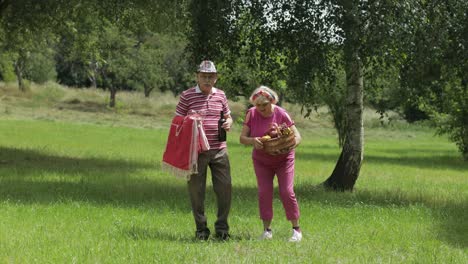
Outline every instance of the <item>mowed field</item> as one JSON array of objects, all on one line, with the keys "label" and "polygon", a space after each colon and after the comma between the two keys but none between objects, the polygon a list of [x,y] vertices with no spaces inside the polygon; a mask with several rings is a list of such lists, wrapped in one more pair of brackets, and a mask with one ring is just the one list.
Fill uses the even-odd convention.
[{"label": "mowed field", "polygon": [[[98,91],[62,88],[56,86],[34,87],[25,96],[2,84],[0,90],[0,263],[320,263],[468,263],[468,164],[462,160],[455,145],[444,137],[434,136],[434,130],[425,126],[403,124],[380,126],[370,110],[366,117],[365,156],[360,176],[352,193],[326,192],[317,186],[331,174],[340,152],[333,130],[325,113],[315,113],[312,119],[301,118],[296,106],[289,106],[304,139],[296,154],[296,191],[301,211],[301,228],[304,234],[303,242],[295,244],[286,242],[291,232],[290,222],[286,221],[277,190],[274,199],[273,241],[258,241],[262,228],[258,213],[255,178],[250,157],[251,149],[238,143],[240,124],[228,136],[233,182],[233,201],[230,219],[232,238],[228,243],[212,240],[201,242],[194,240],[194,226],[185,182],[161,171],[160,166],[176,99],[166,94],[153,95],[151,100],[132,93],[118,93],[118,109],[109,109],[105,107],[106,94]],[[206,206],[209,224],[212,229],[216,216],[216,203],[211,184],[208,180]],[[238,118],[242,116],[242,103],[232,102],[232,108]]]}]

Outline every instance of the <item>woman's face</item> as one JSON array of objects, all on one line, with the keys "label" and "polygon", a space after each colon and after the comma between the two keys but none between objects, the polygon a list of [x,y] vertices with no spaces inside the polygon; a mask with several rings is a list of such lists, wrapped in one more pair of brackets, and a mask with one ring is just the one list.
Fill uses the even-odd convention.
[{"label": "woman's face", "polygon": [[217,80],[217,74],[215,73],[205,73],[201,72],[197,74],[197,82],[201,91],[205,94],[210,94],[211,92],[212,86],[213,88]]},{"label": "woman's face", "polygon": [[257,111],[263,116],[270,116],[272,112],[272,105],[270,101],[266,100],[258,100],[255,104]]}]

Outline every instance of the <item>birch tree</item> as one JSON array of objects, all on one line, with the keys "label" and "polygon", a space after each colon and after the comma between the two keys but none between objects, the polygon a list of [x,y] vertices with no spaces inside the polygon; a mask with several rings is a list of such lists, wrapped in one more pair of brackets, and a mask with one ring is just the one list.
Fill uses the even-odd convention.
[{"label": "birch tree", "polygon": [[[237,2],[245,12],[250,13],[260,32],[256,32],[256,37],[261,39],[264,44],[258,47],[260,52],[267,54],[278,52],[284,55],[285,74],[288,92],[294,94],[297,101],[308,107],[316,103],[316,95],[320,88],[317,84],[317,79],[328,81],[332,84],[337,82],[339,68],[345,71],[345,87],[342,91],[342,111],[344,130],[342,150],[335,167],[329,178],[324,181],[323,185],[331,190],[352,191],[359,175],[364,156],[363,101],[366,75],[371,68],[391,63],[398,63],[403,56],[402,49],[411,39],[413,30],[420,10],[419,1],[376,0],[372,1],[352,0],[325,0],[321,1],[307,0],[253,0]],[[260,63],[273,63],[277,58],[266,58]]]}]

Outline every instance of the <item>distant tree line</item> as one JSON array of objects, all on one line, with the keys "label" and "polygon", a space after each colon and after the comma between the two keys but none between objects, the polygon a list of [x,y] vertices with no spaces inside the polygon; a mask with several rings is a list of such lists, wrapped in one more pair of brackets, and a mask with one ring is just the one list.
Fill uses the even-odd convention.
[{"label": "distant tree line", "polygon": [[115,97],[118,90],[142,90],[147,97],[155,89],[172,91],[177,93],[189,84],[193,70],[188,66],[185,31],[186,24],[185,1],[95,1],[87,0],[55,1],[51,0],[37,1],[22,0],[14,1],[0,1],[0,49],[1,63],[0,77],[6,81],[18,81],[19,89],[26,90],[24,80],[42,83],[51,79],[67,86],[82,87],[98,87],[110,91],[110,107],[115,106]]},{"label": "distant tree line", "polygon": [[64,1],[0,0],[0,80],[17,81],[20,90],[26,90],[28,81],[41,83],[50,80],[69,86],[102,88],[109,91],[109,106],[114,107],[118,90],[139,90],[149,97],[152,90],[171,91],[176,95],[191,84],[195,67],[203,59],[215,60],[220,72],[219,85],[232,98],[248,95],[252,89],[261,84],[272,86],[285,100],[302,105],[306,116],[318,105],[327,105],[332,113],[342,152],[334,171],[323,185],[338,190],[352,190],[359,173],[364,154],[362,113],[364,105],[372,106],[383,116],[390,110],[398,112],[409,122],[427,119],[435,124],[438,132],[447,134],[458,146],[464,158],[468,160],[468,2],[461,0],[432,1],[412,0],[405,1],[391,0],[362,1],[358,0],[158,0],[108,1],[74,0]]}]

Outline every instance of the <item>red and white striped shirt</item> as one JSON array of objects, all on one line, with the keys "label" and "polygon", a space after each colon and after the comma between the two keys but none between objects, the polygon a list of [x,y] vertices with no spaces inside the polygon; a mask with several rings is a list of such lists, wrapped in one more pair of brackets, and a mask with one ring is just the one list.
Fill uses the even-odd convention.
[{"label": "red and white striped shirt", "polygon": [[221,90],[213,87],[211,93],[207,95],[203,94],[198,85],[188,89],[181,93],[179,102],[176,108],[176,115],[182,116],[186,116],[190,110],[199,111],[203,118],[203,127],[211,149],[219,149],[226,148],[226,142],[220,142],[218,139],[218,121],[220,117],[221,110],[226,115],[230,114],[230,111],[225,93]]}]

